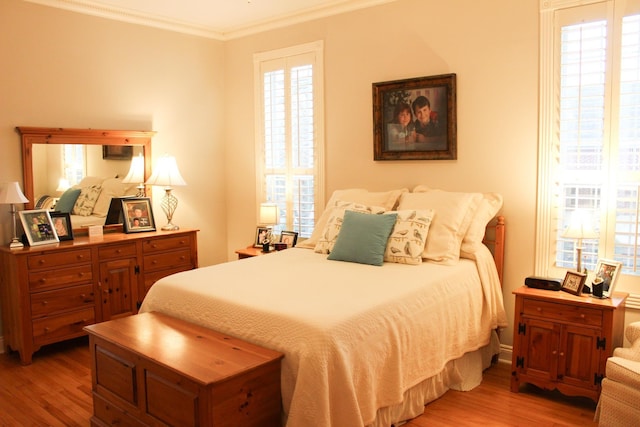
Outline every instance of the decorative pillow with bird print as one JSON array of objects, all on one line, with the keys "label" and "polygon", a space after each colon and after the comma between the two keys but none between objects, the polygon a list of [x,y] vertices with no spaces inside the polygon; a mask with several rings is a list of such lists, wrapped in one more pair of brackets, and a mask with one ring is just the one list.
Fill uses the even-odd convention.
[{"label": "decorative pillow with bird print", "polygon": [[367,206],[362,204],[349,202],[342,202],[338,201],[330,211],[329,218],[321,235],[319,238],[314,250],[317,253],[327,254],[331,252],[341,228],[345,211],[349,210],[352,211],[368,214],[381,214],[385,212],[385,208],[376,206]]},{"label": "decorative pillow with bird print", "polygon": [[396,211],[397,217],[395,225],[388,239],[387,245],[384,256],[384,261],[389,262],[409,264],[416,265],[422,263],[422,253],[425,247],[428,233],[434,214],[434,209],[429,209],[425,210],[406,210]]}]

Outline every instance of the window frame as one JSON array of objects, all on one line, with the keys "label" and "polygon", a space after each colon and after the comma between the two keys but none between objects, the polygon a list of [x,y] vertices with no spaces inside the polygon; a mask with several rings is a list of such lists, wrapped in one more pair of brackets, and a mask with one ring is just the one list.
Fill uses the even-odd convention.
[{"label": "window frame", "polygon": [[[605,8],[599,13],[614,24],[622,19],[621,15],[628,9],[628,2],[624,0],[540,0],[540,34],[539,87],[540,93],[539,122],[538,174],[535,264],[534,269],[536,275],[562,278],[567,268],[555,266],[557,225],[556,189],[555,180],[557,170],[556,153],[557,141],[557,99],[559,99],[560,49],[558,13],[573,13],[570,8]],[[615,216],[611,207],[615,208],[616,196],[609,197],[608,206],[602,206],[601,224],[606,224],[605,230],[601,230],[601,236],[598,240],[598,258],[612,257],[614,250],[612,243],[615,230]],[[618,38],[621,30],[619,25],[610,25],[607,30],[608,34],[607,59],[608,79],[619,73],[620,66],[619,59],[612,56],[611,44]],[[605,109],[609,109],[619,99],[617,78],[612,82],[608,82],[611,91],[606,95]],[[618,127],[618,116],[607,113],[606,126],[609,139],[614,138]],[[640,276],[624,274],[622,279],[623,287],[640,289]],[[608,144],[604,149],[617,151],[617,143]],[[608,182],[612,181],[614,170],[608,176]]]},{"label": "window frame", "polygon": [[[314,224],[324,209],[325,195],[324,150],[325,141],[324,132],[324,66],[323,62],[324,46],[323,41],[316,41],[290,47],[257,53],[253,55],[254,69],[255,142],[256,180],[256,218],[259,218],[260,204],[266,202],[274,202],[267,199],[266,193],[267,189],[265,175],[265,144],[264,91],[262,65],[268,62],[306,55],[311,55],[313,59],[313,64],[314,141]],[[292,196],[287,196],[287,217],[285,221],[285,230],[294,231],[293,222]],[[288,160],[286,169],[286,173],[290,175],[295,172]]]}]

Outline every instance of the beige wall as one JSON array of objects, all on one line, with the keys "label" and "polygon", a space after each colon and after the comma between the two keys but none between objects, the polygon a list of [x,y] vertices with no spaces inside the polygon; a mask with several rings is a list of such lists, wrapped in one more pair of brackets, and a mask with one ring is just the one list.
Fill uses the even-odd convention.
[{"label": "beige wall", "polygon": [[[328,197],[334,189],[353,187],[381,190],[425,184],[449,190],[464,191],[501,192],[505,200],[503,212],[508,225],[506,251],[505,299],[509,320],[513,318],[513,300],[511,290],[521,286],[525,277],[533,273],[537,132],[538,0],[495,0],[480,2],[465,0],[436,1],[400,0],[393,3],[227,42],[225,46],[225,85],[227,92],[226,138],[229,142],[227,186],[229,251],[250,243],[255,225],[255,196],[252,61],[253,53],[318,40],[324,40],[325,54],[326,189]],[[373,162],[371,83],[445,73],[457,73],[458,159],[454,161],[415,161]],[[512,333],[511,328],[502,335],[506,343],[511,343]]]}]

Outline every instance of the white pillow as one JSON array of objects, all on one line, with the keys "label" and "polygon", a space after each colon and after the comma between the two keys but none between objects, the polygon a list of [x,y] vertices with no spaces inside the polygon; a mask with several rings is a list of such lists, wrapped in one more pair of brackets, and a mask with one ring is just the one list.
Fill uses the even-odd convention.
[{"label": "white pillow", "polygon": [[454,264],[459,260],[461,243],[466,233],[482,199],[482,193],[466,193],[450,192],[439,190],[430,190],[425,192],[401,194],[398,210],[414,209],[419,210],[433,209],[435,213],[431,225],[422,257],[437,263],[448,265]]},{"label": "white pillow", "polygon": [[312,235],[308,239],[298,242],[297,247],[309,248],[314,249],[326,226],[331,210],[336,204],[339,201],[356,203],[368,206],[378,206],[382,207],[386,210],[392,210],[397,204],[401,194],[408,192],[406,187],[401,189],[393,190],[382,192],[373,192],[363,189],[346,189],[334,191],[331,197],[327,203],[325,209],[316,222]]},{"label": "white pillow", "polygon": [[462,242],[460,256],[466,258],[475,259],[475,254],[482,243],[486,230],[487,224],[494,218],[501,208],[503,204],[503,199],[501,195],[497,193],[485,193],[477,211],[473,218],[468,230]]},{"label": "white pillow", "polygon": [[97,201],[99,195],[102,189],[100,185],[93,185],[86,187],[82,188],[71,213],[75,215],[86,216],[90,216],[92,213],[95,205]]},{"label": "white pillow", "polygon": [[125,193],[125,186],[120,178],[108,178],[103,181],[102,186],[102,190],[100,193],[93,209],[92,215],[100,217],[106,217],[112,197],[122,197]]},{"label": "white pillow", "polygon": [[429,230],[434,214],[432,209],[426,210],[405,210],[390,212],[389,213],[397,213],[396,223],[388,239],[383,261],[416,265],[422,263],[422,254],[424,250]]},{"label": "white pillow", "polygon": [[371,207],[356,203],[336,201],[336,206],[329,210],[329,217],[323,231],[317,242],[313,250],[318,253],[327,254],[331,252],[334,246],[342,225],[345,211],[353,211],[368,214],[381,214],[385,212],[385,208],[373,206]]},{"label": "white pillow", "polygon": [[[475,259],[475,254],[482,243],[486,230],[487,225],[497,214],[503,206],[503,196],[497,193],[483,193],[483,197],[464,237],[461,246],[461,251],[460,256],[463,258]],[[412,190],[415,193],[432,191],[430,188],[424,185],[418,185]]]}]

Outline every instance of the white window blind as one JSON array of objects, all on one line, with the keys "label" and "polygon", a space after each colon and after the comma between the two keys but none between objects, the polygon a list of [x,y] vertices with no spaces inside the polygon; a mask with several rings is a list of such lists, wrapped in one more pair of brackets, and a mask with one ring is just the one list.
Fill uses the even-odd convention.
[{"label": "white window blind", "polygon": [[575,240],[561,238],[572,216],[577,211],[590,218],[599,237],[583,242],[583,266],[592,271],[599,258],[614,259],[623,263],[623,273],[634,283],[640,276],[640,198],[640,28],[639,1],[586,1],[575,7],[575,2],[557,1],[548,9],[542,9],[541,66],[541,116],[536,273],[562,277],[562,271],[576,266]]},{"label": "white window blind", "polygon": [[322,170],[323,159],[322,106],[322,42],[255,55],[256,87],[260,89],[256,97],[257,113],[257,129],[258,203],[266,201],[277,203],[279,210],[279,223],[274,227],[276,234],[284,230],[297,231],[300,237],[309,237],[313,230],[317,210],[322,208],[323,199]]}]

